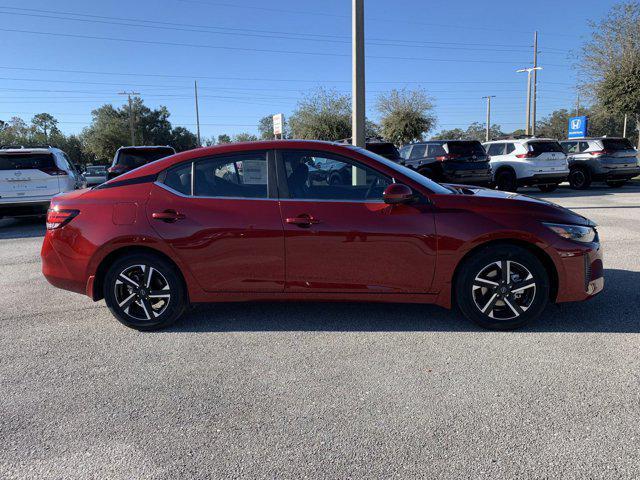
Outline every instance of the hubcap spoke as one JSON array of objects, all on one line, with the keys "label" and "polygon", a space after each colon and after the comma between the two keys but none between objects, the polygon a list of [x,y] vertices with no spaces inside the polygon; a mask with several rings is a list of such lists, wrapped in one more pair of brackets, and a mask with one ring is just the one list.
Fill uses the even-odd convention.
[{"label": "hubcap spoke", "polygon": [[166,290],[158,290],[150,291],[148,297],[151,298],[167,298],[171,296],[169,291],[168,289]]},{"label": "hubcap spoke", "polygon": [[482,308],[482,312],[490,314],[492,312],[493,308],[493,307],[498,299],[498,294],[494,292],[488,303]]},{"label": "hubcap spoke", "polygon": [[120,307],[126,310],[136,299],[137,294],[136,293],[132,293],[132,294],[119,304]]},{"label": "hubcap spoke", "polygon": [[146,268],[145,275],[145,279],[144,283],[147,289],[148,287],[149,289],[151,282],[152,276],[154,271],[153,267],[147,266]]},{"label": "hubcap spoke", "polygon": [[512,293],[517,293],[525,290],[531,288],[535,287],[535,282],[533,278],[531,278],[514,284],[514,288],[512,289]]},{"label": "hubcap spoke", "polygon": [[153,313],[153,309],[151,305],[147,299],[143,297],[140,300],[140,304],[143,310],[147,320],[151,320],[151,314]]},{"label": "hubcap spoke", "polygon": [[139,284],[135,281],[127,276],[123,273],[121,273],[118,278],[120,281],[136,288],[139,288]]}]

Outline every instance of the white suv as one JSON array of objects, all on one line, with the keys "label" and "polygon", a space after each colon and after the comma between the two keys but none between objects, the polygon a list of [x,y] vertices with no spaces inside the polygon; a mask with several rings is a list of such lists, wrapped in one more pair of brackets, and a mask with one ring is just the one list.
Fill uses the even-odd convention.
[{"label": "white suv", "polygon": [[0,217],[7,216],[37,215],[46,213],[51,199],[54,195],[87,186],[83,176],[73,165],[64,152],[56,148],[49,147],[29,148],[11,148],[1,147],[0,152]]},{"label": "white suv", "polygon": [[550,192],[556,189],[559,184],[567,180],[569,173],[567,158],[561,146],[556,140],[539,138],[526,138],[524,139],[511,139],[487,142],[483,144],[489,156],[493,174],[493,182],[499,190],[515,192],[519,186],[537,186],[542,192]]}]

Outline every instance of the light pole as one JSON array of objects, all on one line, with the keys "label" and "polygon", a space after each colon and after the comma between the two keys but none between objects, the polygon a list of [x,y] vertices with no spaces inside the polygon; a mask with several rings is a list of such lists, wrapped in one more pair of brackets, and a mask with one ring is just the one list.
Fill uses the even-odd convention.
[{"label": "light pole", "polygon": [[486,99],[487,99],[487,104],[486,125],[486,142],[490,141],[491,118],[491,99],[496,97],[494,96],[496,95],[492,95],[488,96],[485,96],[481,98]]},{"label": "light pole", "polygon": [[[352,145],[363,148],[366,146],[365,128],[365,53],[364,20],[364,0],[352,0]],[[362,185],[366,184],[366,175],[364,170],[352,167],[352,181],[353,185]]]},{"label": "light pole", "polygon": [[623,138],[626,138],[627,134],[627,128],[628,118],[628,114],[625,114],[624,116],[623,129]]},{"label": "light pole", "polygon": [[195,108],[197,127],[197,137],[198,147],[202,146],[201,140],[200,123],[199,108],[198,95],[198,91],[197,80],[194,81],[195,104]]},{"label": "light pole", "polygon": [[140,95],[140,93],[131,91],[129,92],[124,91],[119,93],[119,95],[124,95],[128,96],[129,114],[129,120],[131,140],[131,145],[135,147],[135,133],[133,113],[132,100],[132,95]]},{"label": "light pole", "polygon": [[[537,103],[537,70],[533,70],[533,80],[532,119],[532,126],[531,124],[532,135],[535,136],[536,132]],[[539,32],[535,31],[534,36],[534,46],[533,65],[534,69],[538,66],[538,62],[537,58],[538,52],[538,33]]]},{"label": "light pole", "polygon": [[542,70],[542,67],[531,67],[517,70],[516,72],[519,73],[527,72],[527,82],[526,111],[525,134],[528,135],[530,134],[531,112],[531,73],[538,70]]}]

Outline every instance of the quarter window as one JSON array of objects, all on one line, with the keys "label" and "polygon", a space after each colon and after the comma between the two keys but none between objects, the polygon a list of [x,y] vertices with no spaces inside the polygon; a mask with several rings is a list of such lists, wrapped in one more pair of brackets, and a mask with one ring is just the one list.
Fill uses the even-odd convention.
[{"label": "quarter window", "polygon": [[370,168],[342,157],[330,155],[325,153],[305,151],[283,151],[282,156],[284,163],[287,184],[291,198],[302,199],[356,201],[375,200],[380,200],[386,187],[393,183],[392,179]]},{"label": "quarter window", "polygon": [[426,155],[426,145],[414,145],[409,158],[411,159],[415,159],[424,158]]},{"label": "quarter window", "polygon": [[268,198],[268,167],[265,152],[251,154],[233,155],[203,160],[195,163],[194,196],[219,197],[256,198]]},{"label": "quarter window", "polygon": [[489,147],[488,152],[487,150],[488,155],[493,156],[503,155],[504,153],[504,149],[505,145],[503,144],[491,144]]},{"label": "quarter window", "polygon": [[515,144],[511,143],[508,143],[506,147],[506,154],[509,154],[515,151]]},{"label": "quarter window", "polygon": [[191,172],[192,166],[191,162],[186,164],[177,166],[168,170],[165,177],[164,184],[174,190],[185,195],[191,195]]}]

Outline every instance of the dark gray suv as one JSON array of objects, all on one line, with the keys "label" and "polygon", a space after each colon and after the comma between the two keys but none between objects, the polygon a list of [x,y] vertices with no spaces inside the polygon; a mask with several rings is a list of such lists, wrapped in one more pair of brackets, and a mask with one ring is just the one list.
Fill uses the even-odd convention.
[{"label": "dark gray suv", "polygon": [[475,140],[431,140],[425,142],[421,142],[407,145],[401,148],[400,153],[402,164],[417,171],[427,177],[438,182],[446,182],[484,186],[488,186],[492,180],[492,173],[488,155],[481,143]]},{"label": "dark gray suv", "polygon": [[587,189],[593,181],[603,181],[611,187],[620,187],[630,179],[640,175],[640,167],[638,159],[638,152],[626,138],[603,137],[561,141],[560,143],[567,156],[570,171],[569,182],[572,188],[579,189]]}]

